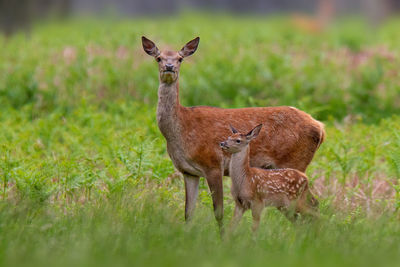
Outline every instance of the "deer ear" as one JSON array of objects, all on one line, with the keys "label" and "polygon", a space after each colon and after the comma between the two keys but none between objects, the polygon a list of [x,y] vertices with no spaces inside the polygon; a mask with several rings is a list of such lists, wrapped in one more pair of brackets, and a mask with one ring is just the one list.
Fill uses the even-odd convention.
[{"label": "deer ear", "polygon": [[231,125],[229,125],[232,132],[234,134],[238,133],[238,131]]},{"label": "deer ear", "polygon": [[247,140],[251,140],[258,136],[258,134],[259,134],[262,127],[262,124],[259,124],[248,133],[246,134],[246,138]]},{"label": "deer ear", "polygon": [[196,51],[199,44],[200,39],[201,38],[197,37],[196,38],[187,43],[179,52],[179,54],[183,57],[187,57],[191,55]]},{"label": "deer ear", "polygon": [[143,36],[142,37],[142,45],[145,52],[149,55],[155,57],[159,54],[159,51],[155,44],[155,43]]}]

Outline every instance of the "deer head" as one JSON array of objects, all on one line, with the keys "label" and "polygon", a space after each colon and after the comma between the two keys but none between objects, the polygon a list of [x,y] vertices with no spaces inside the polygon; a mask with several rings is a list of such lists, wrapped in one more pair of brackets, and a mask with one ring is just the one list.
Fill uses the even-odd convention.
[{"label": "deer head", "polygon": [[170,84],[174,82],[178,79],[180,66],[184,58],[189,56],[193,54],[197,49],[199,42],[200,38],[198,37],[192,40],[185,45],[181,50],[177,52],[173,51],[160,51],[155,44],[155,43],[143,36],[142,37],[142,43],[144,51],[149,55],[154,57],[158,63],[159,69],[159,73],[160,81],[164,83]]},{"label": "deer head", "polygon": [[234,127],[230,125],[231,131],[232,131],[232,135],[228,137],[228,139],[220,143],[221,148],[226,151],[232,153],[237,153],[241,151],[247,147],[251,140],[252,140],[258,136],[262,127],[262,124],[259,124],[246,134],[243,134],[237,131]]}]

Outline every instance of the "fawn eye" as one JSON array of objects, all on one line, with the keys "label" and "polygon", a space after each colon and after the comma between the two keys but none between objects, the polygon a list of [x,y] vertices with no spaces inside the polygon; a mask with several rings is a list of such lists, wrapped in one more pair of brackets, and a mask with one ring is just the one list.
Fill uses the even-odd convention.
[{"label": "fawn eye", "polygon": [[237,138],[236,143],[240,144],[241,142],[242,141],[238,139]]},{"label": "fawn eye", "polygon": [[161,60],[160,56],[159,58],[158,56],[156,59],[157,62],[160,62]]}]

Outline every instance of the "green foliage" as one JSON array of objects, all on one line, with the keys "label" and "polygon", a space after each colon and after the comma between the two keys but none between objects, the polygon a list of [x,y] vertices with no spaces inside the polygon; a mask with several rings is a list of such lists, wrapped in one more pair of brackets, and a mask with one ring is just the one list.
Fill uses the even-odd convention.
[{"label": "green foliage", "polygon": [[29,38],[22,35],[6,40],[0,54],[0,107],[27,108],[33,117],[60,109],[68,112],[82,101],[103,106],[110,101],[127,100],[154,104],[157,98],[157,67],[153,60],[142,51],[140,40],[141,34],[153,39],[162,49],[168,44],[177,50],[187,41],[197,35],[201,36],[200,47],[194,56],[183,63],[181,74],[182,99],[186,105],[245,106],[291,105],[297,106],[323,120],[334,118],[340,120],[350,114],[361,116],[366,122],[374,122],[399,111],[398,77],[399,60],[396,50],[400,41],[388,36],[395,36],[398,29],[391,22],[372,32],[360,22],[350,20],[339,22],[322,33],[310,33],[285,18],[258,19],[243,18],[236,20],[228,16],[210,17],[191,14],[177,17],[173,19],[157,18],[150,20],[117,21],[109,20],[76,20],[37,26]]},{"label": "green foliage", "polygon": [[[262,225],[257,235],[252,235],[248,215],[235,232],[227,234],[221,241],[216,230],[216,224],[209,206],[199,205],[195,220],[188,225],[183,222],[179,206],[166,204],[159,191],[140,186],[133,190],[129,190],[125,196],[117,200],[100,200],[84,206],[69,206],[58,209],[53,206],[34,206],[30,203],[23,202],[16,206],[0,205],[0,215],[3,221],[0,227],[0,261],[3,266],[41,266],[45,265],[58,266],[187,266],[241,266],[245,265],[260,266],[393,266],[399,262],[400,227],[397,219],[385,217],[368,221],[360,214],[354,213],[344,216],[333,214],[328,210],[322,210],[325,216],[318,222],[293,225],[286,220],[284,216],[273,210],[266,211],[262,219]],[[142,189],[147,194],[141,194]]]},{"label": "green foliage", "polygon": [[[309,266],[392,266],[399,261],[399,238],[398,210],[400,206],[400,133],[399,100],[398,21],[391,21],[372,34],[358,21],[342,21],[321,33],[310,33],[299,28],[288,18],[234,18],[226,16],[212,17],[191,14],[173,18],[138,19],[122,21],[81,19],[37,25],[29,37],[23,35],[1,40],[0,56],[0,265],[8,266],[77,265],[152,265],[175,266],[179,265],[210,266],[270,265]],[[156,64],[141,50],[140,35],[152,38],[162,49],[167,43],[178,49],[197,34],[202,38],[198,52],[184,62],[181,69],[181,101],[187,105],[213,105],[223,107],[290,105],[299,107],[326,123],[327,136],[307,172],[321,205],[321,220],[313,224],[292,225],[278,212],[271,210],[265,212],[260,231],[256,237],[250,234],[250,217],[248,213],[237,231],[220,241],[211,207],[212,201],[205,181],[201,179],[197,214],[193,221],[186,225],[183,220],[185,194],[183,181],[175,171],[166,151],[165,142],[157,127],[155,117],[158,85]],[[225,223],[232,217],[233,203],[229,193],[230,179],[224,178]]]}]

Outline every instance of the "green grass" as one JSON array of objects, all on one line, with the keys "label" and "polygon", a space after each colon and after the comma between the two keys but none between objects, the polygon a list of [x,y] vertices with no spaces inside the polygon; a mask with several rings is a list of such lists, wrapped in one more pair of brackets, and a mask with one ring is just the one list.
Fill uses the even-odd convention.
[{"label": "green grass", "polygon": [[237,231],[221,241],[217,233],[214,219],[208,207],[201,206],[193,223],[186,225],[181,219],[181,211],[169,205],[159,192],[152,194],[153,188],[147,188],[145,195],[139,191],[130,191],[121,199],[100,200],[89,205],[71,205],[58,208],[50,207],[38,207],[27,203],[11,207],[1,206],[2,218],[8,222],[1,229],[1,258],[4,266],[34,265],[67,266],[75,265],[80,266],[132,265],[143,266],[173,266],[189,264],[195,266],[241,266],[245,265],[278,266],[396,266],[400,259],[399,253],[400,227],[396,218],[384,217],[374,220],[368,220],[356,213],[344,217],[330,213],[326,208],[322,211],[326,216],[319,223],[294,226],[278,213],[271,210],[264,213],[262,226],[256,237],[251,235],[249,216]]},{"label": "green grass", "polygon": [[[339,21],[324,32],[310,33],[295,26],[290,18],[253,18],[209,17],[202,15],[191,14],[173,18],[125,20],[104,20],[79,19],[37,25],[28,38],[21,34],[8,39],[0,38],[0,194],[0,266],[25,266],[152,265],[173,266],[189,264],[195,266],[287,265],[292,266],[396,266],[400,260],[400,185],[400,157],[399,40],[397,32],[400,21],[390,21],[373,31],[358,20]],[[293,225],[272,208],[265,211],[259,233],[254,237],[250,231],[251,219],[248,213],[238,230],[220,240],[213,215],[211,200],[206,184],[202,179],[196,216],[189,225],[184,222],[184,190],[182,178],[175,171],[166,151],[165,142],[156,125],[155,112],[158,84],[156,63],[141,50],[140,36],[144,34],[162,47],[169,43],[175,50],[197,35],[201,36],[200,48],[181,68],[181,101],[187,105],[212,105],[226,107],[289,105],[299,107],[327,124],[327,137],[307,171],[308,175],[321,204],[321,220],[316,223]],[[229,223],[232,213],[233,203],[229,193],[230,178],[225,178],[225,222]]]}]

